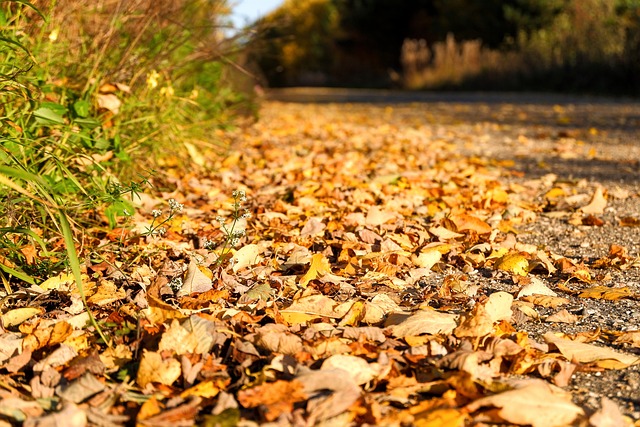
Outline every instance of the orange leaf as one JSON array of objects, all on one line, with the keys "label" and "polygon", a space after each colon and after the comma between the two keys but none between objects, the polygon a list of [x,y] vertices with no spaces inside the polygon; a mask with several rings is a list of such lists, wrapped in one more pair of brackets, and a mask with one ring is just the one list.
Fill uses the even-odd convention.
[{"label": "orange leaf", "polygon": [[248,389],[242,390],[238,392],[238,401],[244,408],[252,408],[261,406],[265,408],[264,416],[267,421],[272,421],[278,418],[282,414],[292,412],[294,403],[306,400],[308,398],[301,383],[295,380],[289,381],[278,380],[272,383],[267,383]]},{"label": "orange leaf", "polygon": [[471,215],[465,214],[462,214],[451,217],[451,219],[455,224],[459,232],[466,231],[473,231],[479,234],[483,234],[490,233],[492,230],[491,226],[481,219]]}]

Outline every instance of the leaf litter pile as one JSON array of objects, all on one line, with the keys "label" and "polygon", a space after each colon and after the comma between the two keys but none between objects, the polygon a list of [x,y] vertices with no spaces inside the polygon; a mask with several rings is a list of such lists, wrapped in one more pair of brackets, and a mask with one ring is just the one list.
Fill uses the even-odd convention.
[{"label": "leaf litter pile", "polygon": [[[561,180],[551,173],[532,180],[513,169],[513,162],[463,154],[460,144],[485,146],[493,124],[439,123],[426,106],[324,105],[266,103],[258,123],[225,136],[233,141],[233,150],[209,177],[192,174],[172,178],[172,190],[143,197],[132,229],[118,229],[83,244],[106,249],[88,255],[83,276],[88,303],[110,341],[105,344],[93,330],[71,277],[64,274],[4,299],[0,340],[0,425],[124,426],[345,425],[411,426],[530,425],[537,427],[572,426],[639,426],[640,326],[638,319],[639,283],[613,279],[636,273],[640,265],[637,250],[611,240],[597,256],[578,257],[556,252],[532,232],[544,217],[560,221],[564,227],[588,233],[606,221],[606,207],[617,198],[637,202],[638,194],[625,189]],[[587,322],[589,301],[608,305],[623,322],[596,324]],[[578,379],[617,378],[612,396],[576,386]],[[640,215],[616,218],[615,228],[637,240]],[[164,220],[165,233],[129,238]],[[588,152],[588,147],[565,137],[561,143]]]}]

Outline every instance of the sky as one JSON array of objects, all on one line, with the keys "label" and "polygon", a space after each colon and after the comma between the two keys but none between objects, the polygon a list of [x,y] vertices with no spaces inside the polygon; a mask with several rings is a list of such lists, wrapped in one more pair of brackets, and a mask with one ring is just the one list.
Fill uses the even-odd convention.
[{"label": "sky", "polygon": [[234,5],[232,18],[235,26],[239,28],[243,27],[244,25],[253,21],[259,17],[273,10],[282,4],[284,0],[231,0],[230,3]]}]

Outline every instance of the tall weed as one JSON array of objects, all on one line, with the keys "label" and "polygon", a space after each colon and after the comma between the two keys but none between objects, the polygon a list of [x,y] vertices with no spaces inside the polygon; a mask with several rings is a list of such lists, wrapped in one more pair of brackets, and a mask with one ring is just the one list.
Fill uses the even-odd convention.
[{"label": "tall weed", "polygon": [[133,194],[141,190],[154,169],[206,167],[211,154],[223,152],[226,144],[218,138],[220,129],[230,125],[235,109],[245,99],[226,84],[225,62],[232,61],[233,45],[225,39],[219,29],[224,23],[227,2],[220,0],[106,0],[101,2],[65,0],[28,2],[16,0],[0,3],[0,125],[0,270],[7,293],[12,290],[12,282],[38,283],[65,265],[72,267],[79,262],[69,236],[79,237],[87,226],[115,226],[135,211]]}]

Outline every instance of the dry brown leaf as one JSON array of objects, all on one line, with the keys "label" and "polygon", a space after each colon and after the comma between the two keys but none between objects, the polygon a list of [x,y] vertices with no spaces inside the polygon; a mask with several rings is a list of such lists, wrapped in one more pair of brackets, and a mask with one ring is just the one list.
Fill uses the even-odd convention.
[{"label": "dry brown leaf", "polygon": [[466,214],[461,214],[450,217],[450,218],[455,224],[458,232],[468,231],[472,231],[478,234],[484,234],[491,233],[492,227],[484,221],[479,218],[472,215]]},{"label": "dry brown leaf", "polygon": [[263,258],[259,255],[264,251],[264,246],[261,244],[249,244],[242,247],[242,248],[235,252],[232,258],[233,271],[236,273],[244,268],[252,266],[257,264],[261,262]]},{"label": "dry brown leaf", "polygon": [[461,427],[465,426],[468,419],[468,415],[460,410],[452,408],[439,408],[431,411],[427,411],[417,414],[414,419],[413,424],[416,427]]},{"label": "dry brown leaf", "polygon": [[492,322],[496,322],[502,320],[510,320],[513,313],[512,314],[511,306],[513,301],[513,297],[511,294],[501,291],[490,294],[488,299],[484,304],[485,309]]},{"label": "dry brown leaf", "polygon": [[630,427],[633,425],[631,420],[623,416],[623,415],[616,403],[607,397],[603,397],[601,403],[602,407],[589,418],[590,425],[594,427]]},{"label": "dry brown leaf", "polygon": [[300,234],[303,237],[311,237],[320,236],[324,234],[324,230],[326,229],[326,225],[322,222],[322,218],[314,217],[308,219],[301,231]]},{"label": "dry brown leaf", "polygon": [[631,289],[627,286],[617,288],[613,288],[604,286],[597,286],[583,290],[578,295],[583,298],[589,298],[609,300],[616,300],[633,296],[634,294]]},{"label": "dry brown leaf", "polygon": [[408,336],[415,336],[423,334],[449,334],[456,328],[456,320],[458,316],[453,314],[443,313],[430,309],[422,309],[413,314],[395,313],[389,316],[384,326],[397,338],[402,338]]},{"label": "dry brown leaf", "polygon": [[458,233],[450,230],[442,226],[433,227],[429,228],[429,233],[437,237],[442,241],[451,240],[459,238],[464,237],[464,234]]},{"label": "dry brown leaf", "polygon": [[368,210],[367,215],[365,219],[365,224],[374,227],[378,226],[395,219],[397,215],[396,213],[390,211],[382,210],[377,206],[373,206]]},{"label": "dry brown leaf", "polygon": [[21,324],[27,320],[35,316],[40,315],[44,313],[44,309],[37,307],[23,307],[10,310],[5,313],[1,316],[2,327],[10,329]]},{"label": "dry brown leaf", "polygon": [[206,274],[200,269],[202,268],[193,258],[189,263],[183,281],[183,286],[177,291],[177,296],[185,296],[190,294],[207,292],[213,288],[212,278],[210,274]]},{"label": "dry brown leaf", "polygon": [[145,388],[148,384],[155,383],[166,385],[172,385],[180,376],[182,372],[181,365],[179,361],[173,358],[163,359],[161,353],[144,350],[141,358],[136,381],[140,387]]},{"label": "dry brown leaf", "polygon": [[271,352],[290,355],[294,355],[300,352],[303,348],[302,339],[298,336],[290,333],[285,325],[277,324],[269,324],[256,329],[256,335],[255,344]]},{"label": "dry brown leaf", "polygon": [[297,299],[287,308],[280,311],[280,314],[285,321],[290,324],[295,324],[304,323],[310,320],[316,319],[320,317],[341,318],[347,313],[350,307],[353,302],[349,302],[341,305],[337,302],[326,296],[319,294],[313,294],[309,295],[304,295]]},{"label": "dry brown leaf", "polygon": [[595,345],[577,342],[556,336],[553,332],[547,332],[543,337],[547,343],[555,345],[561,353],[567,360],[582,363],[593,363],[601,367],[609,369],[621,369],[636,364],[640,363],[640,357],[634,355],[618,352],[606,347],[600,347]]},{"label": "dry brown leaf", "polygon": [[[348,410],[360,397],[361,393],[361,389],[350,376],[344,374],[344,370],[339,369],[335,370],[327,370],[313,371],[308,369],[301,372],[295,379],[303,384],[305,393],[312,399],[308,402],[307,410],[311,416],[318,420],[325,420],[336,416]],[[330,394],[326,393],[330,390]]]},{"label": "dry brown leaf", "polygon": [[483,304],[476,304],[471,312],[461,317],[459,326],[457,326],[453,332],[457,337],[483,337],[493,332],[494,328],[494,323],[491,317],[487,312]]},{"label": "dry brown leaf", "polygon": [[303,386],[300,382],[295,380],[289,381],[278,380],[272,383],[265,383],[261,385],[247,389],[238,391],[238,402],[246,408],[262,407],[264,410],[264,416],[267,421],[275,421],[282,413],[291,413],[296,402],[304,401],[308,398]]},{"label": "dry brown leaf", "polygon": [[360,357],[350,355],[336,354],[326,359],[321,366],[321,370],[331,370],[340,369],[345,371],[345,375],[349,375],[353,379],[356,384],[361,385],[368,383],[377,377],[381,371],[381,366],[377,363],[369,363]]},{"label": "dry brown leaf", "polygon": [[603,214],[607,203],[606,199],[604,195],[602,187],[597,187],[588,205],[581,207],[580,211],[586,214],[590,214],[594,215]]},{"label": "dry brown leaf", "polygon": [[126,290],[121,287],[118,287],[112,280],[101,280],[98,285],[96,292],[87,299],[88,303],[100,306],[104,306],[126,298]]},{"label": "dry brown leaf", "polygon": [[436,248],[430,248],[420,253],[419,255],[415,255],[411,258],[415,266],[427,269],[431,269],[434,265],[440,261],[442,257],[442,253]]},{"label": "dry brown leaf", "polygon": [[640,331],[627,331],[618,336],[614,342],[614,343],[619,344],[628,344],[633,347],[640,348]]},{"label": "dry brown leaf", "polygon": [[545,307],[556,308],[560,306],[568,304],[570,302],[567,298],[549,296],[543,295],[531,295],[526,297],[522,298],[522,301],[529,302],[535,305]]},{"label": "dry brown leaf", "polygon": [[494,407],[499,408],[498,414],[505,422],[521,425],[530,425],[534,427],[564,427],[571,424],[577,417],[583,415],[583,410],[571,402],[570,398],[566,393],[555,391],[545,382],[541,380],[532,380],[524,383],[521,387],[497,394],[479,399],[467,405],[466,409],[473,413],[483,407]]},{"label": "dry brown leaf", "polygon": [[573,324],[580,320],[578,316],[567,311],[566,309],[563,309],[551,315],[550,315],[545,318],[545,322],[552,323],[564,323]]},{"label": "dry brown leaf", "polygon": [[519,299],[531,295],[542,295],[555,297],[557,294],[546,286],[542,281],[534,276],[529,276],[530,283],[523,286],[521,290],[518,292],[517,297]]}]

